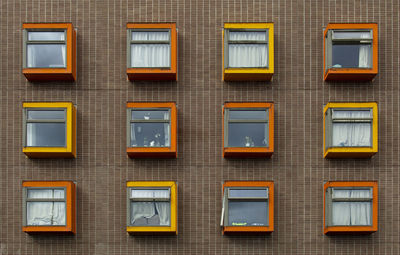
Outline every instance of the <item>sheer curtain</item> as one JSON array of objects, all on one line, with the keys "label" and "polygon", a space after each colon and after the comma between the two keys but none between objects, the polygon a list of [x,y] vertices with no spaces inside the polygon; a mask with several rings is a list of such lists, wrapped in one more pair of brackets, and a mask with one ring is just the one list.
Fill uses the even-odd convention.
[{"label": "sheer curtain", "polygon": [[[170,125],[171,124],[168,123],[164,124],[164,129],[165,145],[163,146],[168,147],[170,146]],[[169,111],[168,113],[164,113],[164,120],[169,120]]]},{"label": "sheer curtain", "polygon": [[[332,145],[336,147],[366,146],[371,146],[371,122],[361,122],[349,123],[333,122],[333,128]],[[371,118],[371,113],[368,111],[333,111],[333,118],[341,118],[345,119],[360,118]]]},{"label": "sheer curtain", "polygon": [[[362,68],[372,67],[372,62],[371,64],[372,57],[370,56],[372,53],[370,44],[361,44],[359,50],[359,67]],[[364,32],[360,34],[361,39],[370,39],[371,37],[370,32]]]},{"label": "sheer curtain", "polygon": [[[131,224],[134,224],[136,220],[141,219],[139,218],[144,218],[148,219],[158,214],[160,219],[160,225],[170,225],[170,207],[169,202],[131,202]],[[131,198],[170,198],[169,190],[139,190],[133,189],[131,192]]]},{"label": "sheer curtain", "polygon": [[[266,44],[236,44],[232,42],[229,45],[229,67],[267,67],[268,52]],[[266,32],[229,32],[229,38],[231,41],[266,41]]]},{"label": "sheer curtain", "polygon": [[[66,225],[66,217],[65,202],[27,202],[27,225]],[[47,190],[39,189],[37,190],[28,190],[28,198],[64,198],[64,190]]]},{"label": "sheer curtain", "polygon": [[[151,43],[147,44],[145,43],[135,43],[131,44],[131,63],[132,67],[170,67],[170,44],[163,44]],[[132,41],[169,41],[169,32],[132,32]]]},{"label": "sheer curtain", "polygon": [[62,57],[63,65],[66,66],[66,45],[62,45],[61,48]]},{"label": "sheer curtain", "polygon": [[27,67],[35,67],[36,60],[35,55],[36,57],[35,47],[31,46],[33,45],[28,45],[27,48]]},{"label": "sheer curtain", "polygon": [[[371,202],[332,202],[332,225],[371,225]],[[372,198],[370,190],[342,190],[334,189],[332,197],[335,198]]]}]

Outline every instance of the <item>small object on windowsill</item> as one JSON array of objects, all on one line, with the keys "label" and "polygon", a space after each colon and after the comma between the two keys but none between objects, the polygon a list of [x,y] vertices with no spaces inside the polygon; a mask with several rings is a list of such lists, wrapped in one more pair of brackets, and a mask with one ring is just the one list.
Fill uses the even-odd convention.
[{"label": "small object on windowsill", "polygon": [[264,226],[264,224],[262,223],[253,223],[250,225],[255,226]]},{"label": "small object on windowsill", "polygon": [[331,67],[335,68],[342,68],[342,65],[338,64],[336,64]]},{"label": "small object on windowsill", "polygon": [[245,137],[245,147],[254,147],[254,143],[252,139],[250,138],[252,137],[246,136]]},{"label": "small object on windowsill", "polygon": [[148,147],[149,145],[147,138],[145,136],[144,141],[143,145],[144,143],[144,147]]},{"label": "small object on windowsill", "polygon": [[233,221],[232,226],[245,226],[248,224],[246,223],[238,223],[234,222]]}]

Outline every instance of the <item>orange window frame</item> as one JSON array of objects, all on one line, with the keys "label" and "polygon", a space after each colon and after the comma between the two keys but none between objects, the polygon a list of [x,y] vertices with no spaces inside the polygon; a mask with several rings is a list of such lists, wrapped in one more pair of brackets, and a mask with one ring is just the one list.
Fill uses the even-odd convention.
[{"label": "orange window frame", "polygon": [[[24,224],[22,228],[23,231],[30,234],[39,233],[52,233],[56,232],[70,234],[76,234],[76,184],[72,181],[23,181],[22,185],[24,190],[31,188],[65,188],[66,202],[66,226],[32,226]],[[24,195],[23,200],[25,204],[26,202],[26,191],[23,192]],[[23,207],[25,211],[26,209],[26,203]],[[26,219],[23,219],[23,222],[26,222]],[[26,216],[26,211],[23,214]]]},{"label": "orange window frame", "polygon": [[[228,102],[224,104],[223,111],[223,137],[222,141],[223,149],[223,158],[238,157],[271,157],[274,151],[274,103],[270,102],[252,102],[246,103]],[[227,145],[228,133],[228,126],[227,124],[228,116],[225,115],[227,109],[232,109],[237,110],[246,109],[250,110],[252,109],[256,110],[263,109],[268,110],[268,114],[267,116],[269,136],[268,139],[268,147],[228,147]]]},{"label": "orange window frame", "polygon": [[[323,41],[324,47],[323,51],[324,57],[324,66],[323,70],[324,74],[324,81],[371,81],[378,73],[378,25],[375,23],[347,23],[349,24],[329,23],[324,31],[324,37]],[[365,29],[372,30],[373,35],[372,44],[372,68],[327,68],[327,49],[328,51],[327,40],[328,32],[331,30],[367,30]]]},{"label": "orange window frame", "polygon": [[[177,80],[177,34],[176,23],[127,23],[127,72],[128,80],[134,81],[137,80]],[[135,29],[139,30],[148,31],[163,29],[170,31],[171,61],[169,68],[135,68],[131,67],[131,31],[135,30]]]},{"label": "orange window frame", "polygon": [[[72,23],[24,23],[22,27],[24,32],[24,41],[23,56],[26,58],[27,52],[27,43],[26,45],[27,37],[27,32],[32,31],[66,31],[66,68],[29,68],[25,66],[23,68],[23,73],[27,80],[32,81],[76,81],[76,31],[74,28]],[[25,63],[26,59],[23,62]]]},{"label": "orange window frame", "polygon": [[[331,181],[324,184],[324,207],[323,212],[324,216],[323,229],[324,234],[344,234],[349,233],[370,234],[378,230],[378,181]],[[359,187],[366,188],[372,188],[372,225],[370,226],[327,226],[327,200],[327,193],[329,188],[355,188]]]},{"label": "orange window frame", "polygon": [[[76,158],[76,108],[72,102],[23,102],[23,114],[24,132],[26,132],[27,124],[27,119],[26,112],[30,109],[36,110],[59,109],[64,109],[66,112],[65,124],[66,126],[66,135],[65,139],[66,143],[65,147],[30,147],[26,146],[26,140],[23,141],[23,152],[27,157],[32,158]],[[26,135],[24,135],[25,140]]]},{"label": "orange window frame", "polygon": [[[178,186],[176,182],[172,181],[127,181],[127,198],[128,202],[127,209],[127,233],[134,235],[147,234],[174,235],[178,235],[177,220],[177,214],[178,216],[177,207],[177,192]],[[130,225],[131,215],[130,191],[132,188],[147,189],[168,188],[170,191],[170,226],[136,226]]]},{"label": "orange window frame", "polygon": [[223,215],[227,212],[224,211],[227,210],[228,206],[225,202],[224,208],[222,214],[223,219],[221,220],[221,224],[223,228],[222,231],[223,234],[266,234],[270,233],[274,231],[274,181],[225,181],[222,187],[223,200],[227,201],[228,200],[225,196],[225,191],[229,188],[250,188],[248,189],[255,188],[268,188],[268,226],[225,226],[225,220],[229,220]]},{"label": "orange window frame", "polygon": [[[127,153],[130,158],[177,158],[177,108],[175,102],[128,102],[127,105]],[[148,109],[154,110],[163,109],[169,109],[170,113],[170,147],[131,147],[130,143],[131,137],[130,131],[131,115],[132,110],[141,110]]]}]

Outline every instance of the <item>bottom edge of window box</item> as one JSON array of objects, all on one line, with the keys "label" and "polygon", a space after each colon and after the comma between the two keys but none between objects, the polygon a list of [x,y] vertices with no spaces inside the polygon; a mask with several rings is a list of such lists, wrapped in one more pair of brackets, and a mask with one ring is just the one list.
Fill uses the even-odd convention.
[{"label": "bottom edge of window box", "polygon": [[352,152],[346,151],[330,151],[329,149],[325,152],[324,157],[325,158],[332,158],[330,159],[339,158],[370,158],[376,154],[378,152],[371,149],[371,150],[366,152],[364,151],[350,151]]},{"label": "bottom edge of window box", "polygon": [[[76,79],[75,75],[72,73],[68,73],[64,72],[58,72],[60,73],[54,72],[49,73],[45,72],[29,73],[24,72],[24,75],[28,81],[35,82],[57,81],[75,81]],[[60,70],[64,70],[66,69],[62,69]]]},{"label": "bottom edge of window box", "polygon": [[257,73],[259,72],[251,73],[236,73],[224,72],[223,76],[223,80],[226,81],[271,81],[272,79],[273,73],[267,72]]}]

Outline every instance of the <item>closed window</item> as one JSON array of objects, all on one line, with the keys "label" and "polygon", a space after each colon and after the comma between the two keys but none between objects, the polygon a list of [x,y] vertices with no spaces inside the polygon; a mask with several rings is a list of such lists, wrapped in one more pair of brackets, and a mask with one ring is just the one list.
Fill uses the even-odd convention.
[{"label": "closed window", "polygon": [[153,233],[177,234],[177,183],[170,181],[157,181],[153,182],[139,181],[127,181],[128,196],[127,199],[128,204],[127,209],[127,230],[130,234]]},{"label": "closed window", "polygon": [[325,233],[332,232],[373,231],[376,227],[376,215],[377,211],[375,207],[377,206],[377,182],[329,182],[324,185],[325,195]]},{"label": "closed window", "polygon": [[76,216],[75,212],[76,204],[76,187],[74,182],[70,181],[23,181],[23,231],[28,233],[51,232],[57,232],[76,233]]},{"label": "closed window", "polygon": [[329,103],[325,108],[324,120],[325,140],[325,156],[330,156],[326,153],[336,156],[346,156],[346,152],[349,157],[354,156],[360,158],[364,152],[364,156],[372,156],[377,148],[377,107],[376,103]]},{"label": "closed window", "polygon": [[236,181],[228,181],[224,183],[223,205],[221,223],[224,228],[224,232],[228,233],[233,232],[269,232],[273,231],[273,198],[271,199],[270,195],[273,195],[273,182],[258,182]]}]

